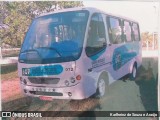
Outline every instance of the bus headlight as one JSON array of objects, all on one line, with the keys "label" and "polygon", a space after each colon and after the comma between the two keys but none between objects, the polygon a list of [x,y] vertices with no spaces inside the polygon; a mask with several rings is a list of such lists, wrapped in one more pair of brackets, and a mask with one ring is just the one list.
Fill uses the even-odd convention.
[{"label": "bus headlight", "polygon": [[71,77],[70,81],[72,82],[70,83],[75,83],[75,78],[73,77]]},{"label": "bus headlight", "polygon": [[67,79],[65,82],[66,87],[67,86],[69,86],[69,81]]},{"label": "bus headlight", "polygon": [[27,84],[27,83],[26,79],[23,79],[23,83],[26,84]]}]

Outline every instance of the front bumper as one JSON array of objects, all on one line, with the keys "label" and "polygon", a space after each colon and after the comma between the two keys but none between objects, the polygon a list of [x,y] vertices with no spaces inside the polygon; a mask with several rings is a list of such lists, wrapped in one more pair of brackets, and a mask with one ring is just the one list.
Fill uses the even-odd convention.
[{"label": "front bumper", "polygon": [[52,97],[54,99],[76,99],[78,100],[86,98],[84,90],[80,83],[77,83],[76,85],[69,87],[60,87],[56,88],[52,87],[42,86],[36,87],[38,86],[25,85],[21,83],[21,88],[24,94],[28,96],[37,97],[44,96],[48,97]]}]

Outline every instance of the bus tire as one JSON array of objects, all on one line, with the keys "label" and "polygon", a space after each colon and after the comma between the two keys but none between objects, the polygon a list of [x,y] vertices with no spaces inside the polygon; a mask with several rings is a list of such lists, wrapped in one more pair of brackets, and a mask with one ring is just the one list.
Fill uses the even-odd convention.
[{"label": "bus tire", "polygon": [[108,79],[107,76],[103,77],[105,76],[101,76],[98,81],[97,85],[97,89],[95,94],[95,98],[102,98],[105,94],[107,90],[107,93],[109,89],[108,88],[108,81],[105,79]]},{"label": "bus tire", "polygon": [[132,71],[129,76],[130,78],[130,80],[135,80],[137,75],[137,66],[135,62],[132,68]]}]

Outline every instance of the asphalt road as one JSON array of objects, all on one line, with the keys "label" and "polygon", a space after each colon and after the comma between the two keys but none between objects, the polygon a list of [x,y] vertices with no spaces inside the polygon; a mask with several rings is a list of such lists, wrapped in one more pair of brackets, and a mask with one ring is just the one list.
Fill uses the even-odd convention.
[{"label": "asphalt road", "polygon": [[[122,79],[118,80],[109,86],[109,90],[105,95],[103,98],[99,99],[89,98],[84,100],[78,101],[61,100],[47,101],[42,101],[38,99],[34,98],[29,104],[21,104],[21,107],[16,108],[16,107],[11,109],[11,110],[26,111],[81,111],[83,112],[78,112],[77,116],[78,116],[82,115],[79,113],[85,113],[85,111],[92,111],[91,115],[96,116],[96,112],[94,111],[157,111],[157,87],[158,65],[158,59],[156,58],[144,58],[143,61],[142,66],[140,67],[138,71],[138,75],[135,81],[132,81],[128,79]],[[91,118],[75,117],[66,117],[68,118],[60,117],[55,117],[53,118],[42,118],[45,120],[51,119],[66,120],[66,119],[71,120],[87,120],[85,119],[94,120],[126,120],[124,119],[131,120],[129,119],[134,120],[134,119],[139,120],[139,119],[144,120],[151,120],[151,118],[147,117],[148,118],[143,117],[139,118],[135,117],[124,118],[122,117],[118,118],[112,117],[96,117]],[[16,120],[20,120],[22,118],[16,118]],[[35,120],[39,120],[39,118],[34,118]]]}]

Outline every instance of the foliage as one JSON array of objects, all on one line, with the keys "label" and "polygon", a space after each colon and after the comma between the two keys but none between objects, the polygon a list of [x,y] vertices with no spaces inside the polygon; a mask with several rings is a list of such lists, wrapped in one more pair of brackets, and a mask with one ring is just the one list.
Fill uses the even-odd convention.
[{"label": "foliage", "polygon": [[19,46],[21,46],[21,44],[27,31],[28,27],[30,24],[33,18],[43,13],[54,11],[58,9],[69,8],[74,7],[83,6],[83,3],[78,1],[62,1],[64,2],[56,1],[33,1],[35,2],[28,1],[18,2],[2,1],[4,2],[0,2],[0,14],[0,23],[4,22],[3,23],[9,26],[9,28],[7,29],[0,29],[0,33],[1,43],[6,43],[16,47]]},{"label": "foliage", "polygon": [[[39,15],[43,13],[54,11],[59,9],[68,8],[74,7],[83,6],[83,3],[79,1],[24,1],[18,2],[2,1],[4,2],[0,2],[0,24],[3,23],[9,26],[9,28],[7,29],[0,29],[0,40],[1,44],[2,42],[16,47],[21,45],[23,41],[24,37],[32,20],[34,18]],[[144,47],[148,46],[153,46],[155,49],[157,46],[157,35],[156,33],[153,37],[153,34],[148,32],[143,32],[142,34],[141,32],[141,37],[143,44]],[[153,38],[155,38],[155,41],[153,45],[153,42]]]}]

